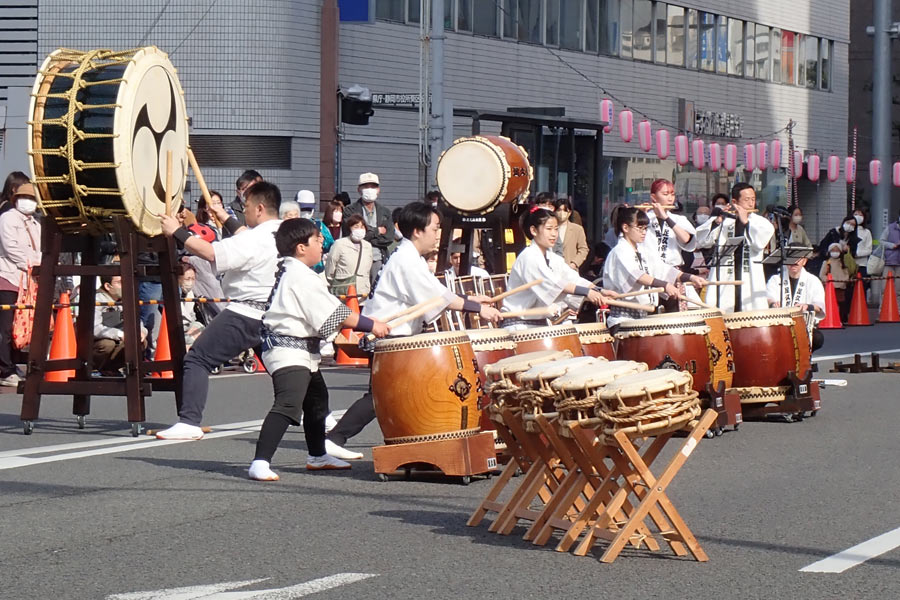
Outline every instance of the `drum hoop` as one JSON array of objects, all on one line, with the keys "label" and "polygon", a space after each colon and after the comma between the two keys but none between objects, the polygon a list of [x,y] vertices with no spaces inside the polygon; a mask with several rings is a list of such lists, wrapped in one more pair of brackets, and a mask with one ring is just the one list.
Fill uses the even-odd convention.
[{"label": "drum hoop", "polygon": [[[533,366],[527,371],[519,373],[517,377],[520,383],[524,384],[548,379],[556,379],[565,375],[572,370],[596,366],[597,361],[594,357],[586,356],[575,356],[568,359],[564,359],[542,363]],[[552,371],[553,368],[561,368],[565,369],[563,372],[555,375],[545,371]],[[536,373],[530,376],[527,376],[532,369],[537,369]],[[567,366],[563,363],[569,363]]]},{"label": "drum hoop", "polygon": [[488,147],[496,156],[502,172],[501,184],[500,189],[491,201],[482,206],[466,212],[479,214],[489,212],[496,204],[498,199],[502,198],[506,195],[511,176],[511,168],[502,149],[486,136],[477,135],[464,137],[455,140],[448,149],[441,153],[438,160],[438,167],[435,175],[436,179],[439,177],[440,165],[445,155],[458,145],[467,142],[475,142],[480,143]]},{"label": "drum hoop", "polygon": [[665,335],[708,335],[711,330],[710,326],[704,321],[689,321],[685,323],[671,323],[679,326],[668,329],[662,329],[659,322],[643,325],[641,323],[643,319],[640,320],[626,321],[620,324],[620,328],[615,335],[616,339],[625,339],[637,337],[653,337]]},{"label": "drum hoop", "polygon": [[377,340],[375,348],[376,353],[397,352],[411,350],[458,345],[466,345],[471,346],[468,336],[463,332],[452,333],[446,332],[439,335],[431,334],[426,334],[406,337],[395,339],[387,339]]},{"label": "drum hoop", "polygon": [[515,343],[509,340],[497,339],[498,340],[471,341],[472,347],[474,352],[484,352],[502,350],[515,350],[517,346]]},{"label": "drum hoop", "polygon": [[[536,364],[540,364],[553,361],[562,360],[572,357],[572,353],[568,350],[559,351],[553,350],[544,350],[535,352],[547,353],[540,357],[534,357],[534,359],[522,359],[529,353],[508,357],[497,362],[485,366],[484,371],[487,376],[494,376],[503,377],[507,374],[515,374],[520,373],[529,369]],[[521,361],[519,363],[511,359],[517,358]],[[530,360],[540,360],[535,363],[530,363]]]},{"label": "drum hoop", "polygon": [[756,314],[746,312],[742,313],[733,313],[724,317],[726,326],[729,330],[747,328],[760,328],[778,326],[782,326],[793,327],[794,323],[793,317],[788,315]]},{"label": "drum hoop", "polygon": [[518,331],[511,331],[510,335],[515,342],[521,342],[554,338],[564,337],[578,334],[573,325],[554,325],[527,329]]},{"label": "drum hoop", "polygon": [[[689,373],[672,369],[661,369],[631,374],[618,378],[599,391],[598,395],[601,400],[610,400],[619,397],[633,397],[643,395],[647,393],[654,394],[691,386],[693,377]],[[639,379],[633,376],[640,375]]]},{"label": "drum hoop", "polygon": [[386,444],[398,444],[420,442],[436,441],[465,438],[480,434],[482,431],[480,427],[441,433],[391,438],[385,438]]},{"label": "drum hoop", "polygon": [[515,350],[517,346],[507,331],[503,329],[481,329],[479,330],[468,330],[465,332],[472,345],[473,351],[478,352],[501,350]]},{"label": "drum hoop", "polygon": [[[648,371],[648,366],[644,363],[633,362],[633,364],[621,367],[623,369],[613,372],[605,372],[602,370],[580,375],[577,372],[567,373],[565,377],[561,377],[555,380],[551,383],[551,387],[561,393],[590,389],[594,389],[595,392],[618,379],[625,376]],[[573,378],[577,375],[580,376],[580,381]],[[591,380],[591,376],[598,379]],[[571,374],[572,378],[568,379]]]}]

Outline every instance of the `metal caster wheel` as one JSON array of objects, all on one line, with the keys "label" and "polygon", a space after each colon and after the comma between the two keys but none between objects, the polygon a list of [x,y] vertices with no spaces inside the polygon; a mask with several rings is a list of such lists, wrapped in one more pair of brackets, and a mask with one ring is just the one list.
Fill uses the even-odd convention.
[{"label": "metal caster wheel", "polygon": [[131,431],[132,437],[136,437],[140,436],[144,429],[141,423],[131,423]]},{"label": "metal caster wheel", "polygon": [[385,483],[389,481],[387,474],[383,473],[377,473],[377,479],[381,482]]},{"label": "metal caster wheel", "polygon": [[471,482],[472,479],[471,476],[466,475],[461,477],[461,482],[463,486],[468,486]]},{"label": "metal caster wheel", "polygon": [[716,437],[723,435],[724,431],[723,428],[719,427],[718,426],[715,430],[715,436],[718,436]]},{"label": "metal caster wheel", "polygon": [[735,424],[733,427],[733,431],[738,431],[740,424]]},{"label": "metal caster wheel", "polygon": [[216,375],[221,373],[222,371],[222,365],[215,367],[211,370],[211,374]]},{"label": "metal caster wheel", "polygon": [[814,410],[809,413],[809,417],[812,418],[812,417],[816,417],[818,413],[818,410]]},{"label": "metal caster wheel", "polygon": [[412,468],[407,466],[404,470],[404,477],[407,481],[412,479]]},{"label": "metal caster wheel", "polygon": [[76,421],[78,429],[85,429],[85,415],[76,415]]},{"label": "metal caster wheel", "polygon": [[255,357],[247,360],[243,362],[242,366],[245,372],[251,374],[257,372],[259,369],[259,365],[258,361]]},{"label": "metal caster wheel", "polygon": [[23,431],[24,435],[30,435],[33,433],[34,427],[33,421],[23,421]]},{"label": "metal caster wheel", "polygon": [[708,429],[704,434],[706,439],[711,439],[715,437],[715,433],[712,429]]},{"label": "metal caster wheel", "polygon": [[799,412],[794,415],[794,420],[800,422],[798,421],[802,421],[805,417],[804,413],[803,412]]}]

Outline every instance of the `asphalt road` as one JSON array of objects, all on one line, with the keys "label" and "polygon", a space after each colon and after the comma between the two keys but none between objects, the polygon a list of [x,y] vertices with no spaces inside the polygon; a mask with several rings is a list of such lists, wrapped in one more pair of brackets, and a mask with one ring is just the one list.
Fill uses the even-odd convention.
[{"label": "asphalt road", "polygon": [[[701,442],[669,489],[669,495],[711,559],[707,564],[643,550],[627,550],[611,565],[599,563],[600,547],[584,558],[532,546],[521,539],[524,527],[505,538],[464,524],[493,482],[481,479],[468,486],[436,477],[377,482],[371,463],[371,447],[382,440],[376,423],[348,444],[367,454],[349,473],[306,473],[303,432],[293,427],[273,463],[283,478],[277,483],[251,482],[245,476],[257,436],[251,425],[194,442],[171,444],[130,436],[121,399],[96,398],[85,430],[76,430],[68,399],[46,397],[34,435],[24,437],[18,417],[19,396],[0,395],[0,573],[0,599],[283,598],[486,598],[612,597],[617,598],[900,598],[900,550],[891,550],[840,573],[800,572],[803,567],[899,527],[900,483],[891,466],[900,450],[896,429],[900,419],[896,374],[828,375],[826,361],[819,376],[847,379],[848,387],[827,387],[819,416],[797,423],[751,422],[719,438]],[[206,424],[259,423],[271,403],[270,379],[265,374],[214,377],[206,418]],[[899,347],[898,328],[881,326],[828,333],[823,355]],[[334,409],[346,408],[365,388],[367,372],[333,368],[326,371]],[[175,416],[172,395],[158,394],[148,400],[149,424],[168,425]],[[900,545],[892,536],[886,546]]]}]

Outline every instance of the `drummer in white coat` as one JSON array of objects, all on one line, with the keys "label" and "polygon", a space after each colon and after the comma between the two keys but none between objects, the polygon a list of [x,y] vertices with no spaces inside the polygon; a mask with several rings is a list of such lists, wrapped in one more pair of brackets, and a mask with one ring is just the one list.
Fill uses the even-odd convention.
[{"label": "drummer in white coat", "polygon": [[[509,274],[507,286],[511,289],[541,279],[542,283],[511,295],[504,300],[503,312],[516,312],[535,308],[554,307],[560,314],[571,308],[576,310],[584,297],[599,305],[606,303],[603,295],[593,287],[591,282],[583,278],[565,262],[564,258],[552,251],[558,237],[558,222],[554,212],[535,204],[522,218],[522,232],[533,242],[520,252]],[[546,325],[545,319],[536,318],[505,318],[502,324],[505,328],[522,329]]]},{"label": "drummer in white coat", "polygon": [[[799,307],[806,313],[812,313],[816,324],[826,317],[825,291],[820,279],[806,271],[807,258],[799,259],[795,264],[784,267],[783,275],[777,274],[771,277],[767,283],[767,299],[770,306],[778,308]],[[824,335],[817,329],[812,330],[812,349],[816,350],[824,344]],[[800,245],[788,248],[802,248]],[[807,248],[812,253],[813,248]]]},{"label": "drummer in white coat", "polygon": [[[619,209],[617,213],[616,231],[619,233],[618,242],[606,258],[603,274],[604,288],[616,293],[628,293],[650,288],[664,288],[667,295],[678,299],[679,292],[676,283],[689,281],[699,286],[705,285],[706,280],[701,277],[682,272],[676,268],[665,263],[652,245],[644,246],[649,224],[649,218],[645,213],[633,207]],[[642,318],[646,314],[636,310],[612,306],[606,323],[612,328],[623,321]],[[658,298],[656,293],[637,296],[633,299],[642,303],[656,305]]]},{"label": "drummer in white coat", "polygon": [[[674,209],[676,200],[674,184],[667,179],[657,179],[651,184],[650,197],[652,210],[647,211],[649,224],[646,236],[639,249],[642,255],[648,255],[652,248],[663,262],[671,267],[680,268],[683,264],[682,251],[692,252],[697,248],[696,230],[687,217],[669,212]],[[679,308],[679,298],[670,294],[663,302],[666,312],[677,312]]]},{"label": "drummer in white coat", "polygon": [[718,266],[711,266],[711,278],[720,281],[743,281],[741,286],[713,286],[707,292],[706,302],[717,306],[725,312],[760,310],[768,308],[765,275],[761,261],[764,257],[764,252],[775,231],[774,226],[767,219],[751,212],[756,208],[756,196],[754,188],[746,183],[742,182],[734,185],[731,192],[733,213],[714,209],[712,218],[697,228],[697,243],[699,247],[723,246],[730,237],[743,237],[743,243],[733,255],[723,258]]}]

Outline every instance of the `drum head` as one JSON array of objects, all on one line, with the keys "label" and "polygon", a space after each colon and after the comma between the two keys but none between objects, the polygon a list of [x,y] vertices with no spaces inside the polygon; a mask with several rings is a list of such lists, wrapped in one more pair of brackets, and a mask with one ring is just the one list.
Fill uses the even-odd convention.
[{"label": "drum head", "polygon": [[599,396],[603,399],[611,399],[619,395],[623,397],[631,397],[640,396],[647,392],[652,394],[666,391],[691,384],[692,378],[689,373],[672,369],[661,369],[625,375],[608,384],[600,391]]},{"label": "drum head", "polygon": [[188,126],[184,95],[174,67],[165,53],[153,46],[137,51],[124,75],[126,82],[119,90],[114,126],[117,136],[114,140],[114,152],[118,165],[116,173],[125,208],[138,229],[149,236],[161,234],[160,216],[165,212],[165,189],[167,174],[167,152],[172,151],[172,213],[182,202],[188,167]]},{"label": "drum head", "polygon": [[573,357],[569,351],[543,350],[507,357],[485,367],[485,374],[489,376],[494,375],[499,375],[505,373],[519,373],[528,370],[534,365]]},{"label": "drum head", "polygon": [[407,351],[427,348],[457,345],[465,345],[470,346],[470,342],[468,337],[465,332],[443,332],[429,333],[393,338],[386,338],[377,340],[375,344],[375,353]]},{"label": "drum head", "polygon": [[649,369],[645,363],[630,361],[611,361],[569,371],[565,375],[554,380],[550,385],[556,390],[560,391],[602,387],[619,378],[626,375],[645,372]]},{"label": "drum head", "polygon": [[488,140],[482,137],[460,138],[440,156],[436,177],[439,190],[449,205],[463,212],[480,212],[488,210],[505,194],[510,173],[503,152]]},{"label": "drum head", "polygon": [[528,370],[518,375],[519,382],[535,381],[539,379],[554,379],[562,376],[573,370],[587,368],[596,365],[599,361],[593,357],[585,356],[581,356],[563,360],[558,360],[533,366]]}]

